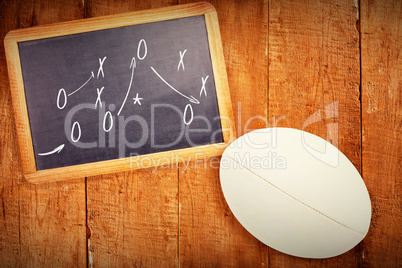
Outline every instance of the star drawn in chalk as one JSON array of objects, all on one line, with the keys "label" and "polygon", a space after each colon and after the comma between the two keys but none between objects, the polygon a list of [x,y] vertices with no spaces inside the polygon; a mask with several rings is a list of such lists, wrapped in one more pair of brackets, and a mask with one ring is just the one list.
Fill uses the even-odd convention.
[{"label": "star drawn in chalk", "polygon": [[134,103],[135,104],[138,102],[139,105],[141,105],[141,102],[139,101],[143,100],[143,98],[139,98],[138,95],[140,94],[136,93],[136,97],[134,99],[133,97]]}]

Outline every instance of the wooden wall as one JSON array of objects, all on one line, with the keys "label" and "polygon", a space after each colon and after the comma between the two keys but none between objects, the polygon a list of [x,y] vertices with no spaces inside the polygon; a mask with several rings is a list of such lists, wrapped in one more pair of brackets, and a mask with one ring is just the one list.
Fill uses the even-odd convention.
[{"label": "wooden wall", "polygon": [[[34,185],[25,181],[22,174],[6,66],[3,41],[0,46],[0,267],[91,267],[118,266],[169,267],[218,267],[222,266],[261,267],[402,267],[401,202],[400,198],[401,186],[401,76],[402,2],[398,0],[268,0],[233,1],[211,0],[218,13],[230,88],[238,135],[267,126],[286,126],[306,130],[327,139],[340,148],[362,174],[371,198],[373,210],[372,222],[368,235],[358,246],[341,256],[322,260],[304,259],[289,256],[269,248],[250,235],[237,221],[226,204],[220,188],[218,172],[219,159],[215,159],[136,171],[76,179],[72,181]],[[12,29],[185,3],[193,1],[159,0],[150,1],[142,0],[13,0],[0,2],[0,40]],[[314,123],[309,119],[313,113],[322,119]]]}]

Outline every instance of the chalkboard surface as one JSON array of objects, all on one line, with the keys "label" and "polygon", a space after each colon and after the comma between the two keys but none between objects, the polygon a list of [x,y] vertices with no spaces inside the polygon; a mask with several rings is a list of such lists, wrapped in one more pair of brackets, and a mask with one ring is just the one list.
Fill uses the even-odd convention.
[{"label": "chalkboard surface", "polygon": [[134,12],[13,30],[6,35],[4,42],[22,168],[25,178],[32,183],[52,182],[63,180],[199,160],[221,155],[223,151],[236,137],[229,90],[217,15],[213,6],[204,2],[187,4]]},{"label": "chalkboard surface", "polygon": [[89,32],[18,43],[26,99],[37,170],[41,170],[128,157],[203,145],[223,142],[222,132],[206,27],[204,16],[197,16]]}]

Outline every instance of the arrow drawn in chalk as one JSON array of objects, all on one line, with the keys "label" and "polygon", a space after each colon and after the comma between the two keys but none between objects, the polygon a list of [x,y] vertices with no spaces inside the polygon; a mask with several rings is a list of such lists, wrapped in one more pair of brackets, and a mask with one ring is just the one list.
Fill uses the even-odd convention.
[{"label": "arrow drawn in chalk", "polygon": [[85,86],[93,77],[94,79],[94,75],[93,71],[91,71],[91,75],[87,81],[81,86],[77,89],[69,94],[67,95],[69,96],[73,95],[75,93]]},{"label": "arrow drawn in chalk", "polygon": [[151,68],[154,72],[163,82],[177,93],[186,98],[190,100],[190,102],[198,104],[200,103],[197,99],[190,95],[190,97],[187,96],[180,92],[172,86],[165,80],[161,77],[157,71],[152,67]]},{"label": "arrow drawn in chalk", "polygon": [[53,150],[49,152],[43,153],[38,153],[38,155],[43,156],[50,155],[56,153],[60,153],[60,151],[64,148],[65,144],[63,144],[57,147]]},{"label": "arrow drawn in chalk", "polygon": [[133,57],[129,68],[132,69],[131,77],[128,89],[126,95],[122,104],[117,114],[117,116],[119,116],[125,104],[131,88],[134,74],[134,71],[136,67],[136,61],[134,57]]}]

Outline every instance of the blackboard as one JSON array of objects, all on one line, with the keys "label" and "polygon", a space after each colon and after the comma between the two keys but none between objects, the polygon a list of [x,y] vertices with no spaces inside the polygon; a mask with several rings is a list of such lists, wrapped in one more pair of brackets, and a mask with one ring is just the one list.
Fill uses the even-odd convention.
[{"label": "blackboard", "polygon": [[[211,148],[217,148],[216,155],[222,150],[222,146],[208,147],[208,145],[228,145],[227,127],[233,133],[233,122],[228,123],[221,118],[231,118],[229,91],[224,87],[226,75],[217,61],[216,42],[217,31],[212,27],[210,14],[216,13],[210,5],[198,5],[199,11],[194,15],[181,7],[147,12],[102,18],[95,21],[83,21],[75,25],[83,31],[66,34],[59,31],[51,36],[40,38],[35,34],[28,40],[14,37],[10,46],[17,50],[19,66],[10,69],[21,76],[21,87],[14,89],[21,92],[12,95],[17,113],[23,97],[29,131],[29,149],[34,167],[29,173],[38,174],[62,174],[64,178],[77,176],[64,173],[65,168],[84,167],[88,174],[99,174],[108,172],[87,171],[95,163],[107,165],[112,160],[130,159],[131,169],[133,161],[144,160],[145,156],[149,157],[148,162],[155,157],[167,157],[160,152],[177,152],[176,156],[187,155],[189,149],[201,152],[207,148],[207,156],[211,156]],[[129,17],[135,21],[122,25],[115,23],[116,18],[122,20]],[[48,32],[60,28],[60,24],[48,27]],[[126,170],[128,166],[122,168],[121,164],[110,171]],[[171,16],[172,10],[179,10],[178,15]],[[90,26],[97,24],[97,30],[90,30]],[[141,15],[149,17],[153,19],[141,20]],[[160,19],[163,12],[168,19]],[[26,141],[27,135],[26,130],[22,135]]]}]

